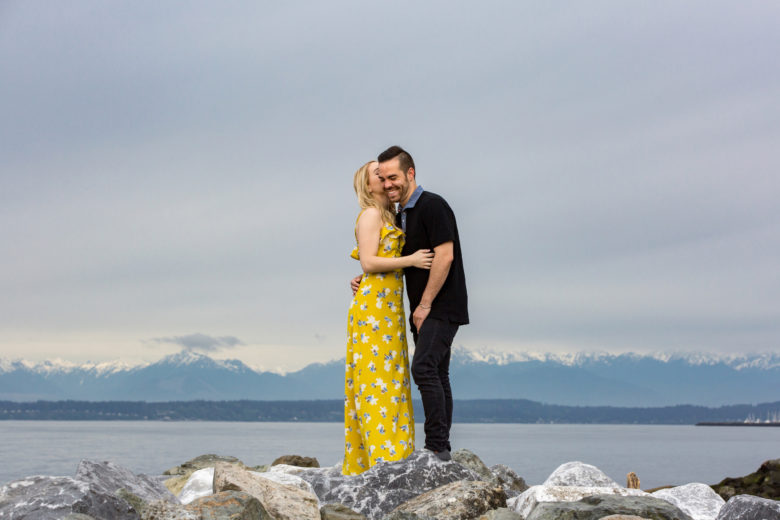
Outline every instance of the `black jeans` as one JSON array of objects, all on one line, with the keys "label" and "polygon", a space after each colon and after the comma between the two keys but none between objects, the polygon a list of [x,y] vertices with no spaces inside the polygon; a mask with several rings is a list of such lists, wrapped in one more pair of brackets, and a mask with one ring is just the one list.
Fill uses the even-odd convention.
[{"label": "black jeans", "polygon": [[421,394],[425,417],[425,448],[438,452],[451,449],[449,435],[452,422],[453,403],[449,377],[449,366],[451,354],[451,346],[459,325],[445,320],[427,318],[419,331],[412,329],[415,346],[415,351],[412,361],[411,372]]}]

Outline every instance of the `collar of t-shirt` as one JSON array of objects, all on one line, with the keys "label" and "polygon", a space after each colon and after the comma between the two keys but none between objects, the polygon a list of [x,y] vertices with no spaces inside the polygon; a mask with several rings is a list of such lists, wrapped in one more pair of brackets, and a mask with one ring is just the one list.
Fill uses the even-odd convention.
[{"label": "collar of t-shirt", "polygon": [[406,210],[413,208],[423,192],[423,189],[421,185],[418,185],[410,197],[406,205],[400,206],[399,209],[401,216],[401,226],[404,233],[406,233],[406,216],[407,218]]}]

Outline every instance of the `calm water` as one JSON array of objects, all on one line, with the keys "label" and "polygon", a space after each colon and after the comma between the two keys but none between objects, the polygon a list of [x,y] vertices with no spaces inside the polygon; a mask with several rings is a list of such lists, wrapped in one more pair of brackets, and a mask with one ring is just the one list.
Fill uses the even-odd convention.
[{"label": "calm water", "polygon": [[[728,476],[738,476],[754,472],[763,461],[780,457],[780,428],[612,425],[455,424],[452,441],[454,449],[467,448],[478,454],[487,465],[503,463],[512,468],[530,484],[540,484],[560,463],[577,460],[595,465],[622,485],[629,470],[638,473],[643,488],[692,482],[716,483]],[[110,460],[139,473],[156,474],[204,453],[236,456],[248,465],[267,464],[281,454],[297,454],[317,457],[322,465],[334,465],[342,458],[343,426],[339,423],[128,422],[56,421],[0,421],[0,483],[36,474],[73,475],[80,459]],[[417,442],[422,445],[421,424]]]}]

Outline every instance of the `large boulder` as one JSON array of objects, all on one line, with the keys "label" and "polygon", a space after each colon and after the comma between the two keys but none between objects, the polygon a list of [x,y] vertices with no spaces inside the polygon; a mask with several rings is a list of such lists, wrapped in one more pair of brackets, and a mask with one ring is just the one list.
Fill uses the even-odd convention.
[{"label": "large boulder", "polygon": [[440,487],[418,496],[400,505],[385,518],[385,520],[405,520],[415,518],[425,519],[432,518],[439,520],[459,520],[472,519],[493,509],[506,506],[506,495],[502,487],[496,487],[489,483],[478,481],[457,481]]},{"label": "large boulder", "polygon": [[167,470],[162,474],[172,476],[163,482],[173,495],[179,496],[193,473],[200,470],[208,468],[213,468],[217,462],[225,462],[235,464],[244,465],[241,461],[235,457],[212,454],[206,454],[197,457],[180,465]]},{"label": "large boulder", "polygon": [[320,520],[319,501],[312,492],[293,485],[284,484],[265,478],[260,474],[253,474],[236,465],[221,463],[217,463],[214,470],[213,489],[215,493],[226,491],[238,491],[246,493],[258,499],[262,504],[265,510],[276,520]]},{"label": "large boulder", "polygon": [[523,520],[523,517],[507,508],[500,508],[489,511],[476,519],[478,520]]},{"label": "large boulder", "polygon": [[162,484],[157,479],[142,474],[137,475],[127,469],[112,462],[98,462],[87,460],[82,460],[77,467],[76,479],[91,484],[107,493],[114,494],[122,490],[139,498],[145,502],[160,500],[178,503],[177,498]]},{"label": "large boulder", "polygon": [[248,494],[236,491],[226,491],[197,499],[184,508],[196,514],[196,518],[203,520],[276,520],[276,518],[268,514],[259,500]]},{"label": "large boulder", "polygon": [[179,501],[183,504],[188,504],[195,500],[209,495],[213,493],[214,467],[209,467],[195,471],[188,479],[183,487],[181,492],[178,496]]},{"label": "large boulder", "polygon": [[548,502],[539,504],[525,519],[530,520],[598,520],[611,515],[630,515],[651,520],[692,520],[690,516],[668,502],[652,496],[634,496],[594,495],[575,502]]},{"label": "large boulder", "polygon": [[366,520],[365,516],[352,510],[352,509],[342,504],[327,504],[322,506],[320,510],[321,520]]},{"label": "large boulder", "polygon": [[229,456],[224,456],[213,454],[205,454],[190,460],[178,466],[166,470],[163,474],[173,476],[177,475],[184,476],[189,476],[195,471],[206,468],[211,467],[213,468],[217,462],[224,462],[244,465],[241,461],[235,457]]},{"label": "large boulder", "polygon": [[734,496],[742,494],[752,495],[775,500],[780,500],[780,459],[775,459],[764,462],[757,471],[746,476],[734,478],[727,478],[723,480],[718,484],[711,486],[723,499],[728,500]]},{"label": "large boulder", "polygon": [[695,520],[715,520],[725,502],[709,485],[698,483],[691,483],[685,485],[663,489],[652,493],[652,496],[665,500],[676,506],[689,515]]},{"label": "large boulder", "polygon": [[506,465],[498,464],[497,465],[491,466],[490,469],[499,485],[503,486],[508,498],[514,497],[525,491],[529,488],[524,479]]},{"label": "large boulder", "polygon": [[618,483],[613,480],[596,467],[579,461],[572,461],[560,465],[547,479],[543,484],[547,486],[568,486],[591,487],[606,487],[615,488],[620,487]]},{"label": "large boulder", "polygon": [[454,461],[441,461],[432,452],[419,449],[403,460],[378,464],[358,476],[343,476],[338,467],[328,468],[303,468],[284,465],[273,466],[268,473],[281,472],[297,475],[311,484],[316,495],[322,503],[341,503],[366,516],[371,520],[380,518],[401,504],[421,494],[446,484],[461,480],[479,481],[479,475]]},{"label": "large boulder", "polygon": [[139,513],[126,501],[94,484],[67,477],[33,476],[11,482],[0,488],[0,518],[17,519],[27,518],[39,520],[58,520],[72,513],[80,513],[98,519],[109,518],[113,520],[138,520]]},{"label": "large boulder", "polygon": [[283,455],[272,462],[271,466],[282,464],[301,467],[319,468],[320,466],[319,462],[316,458],[297,455]]},{"label": "large boulder", "polygon": [[720,510],[717,520],[776,520],[780,519],[780,501],[762,498],[749,495],[739,495],[730,499]]},{"label": "large boulder", "polygon": [[508,497],[514,497],[529,488],[523,479],[507,466],[500,464],[489,468],[478,456],[469,450],[465,449],[460,449],[452,453],[452,459],[481,476],[481,480],[503,488]]},{"label": "large boulder", "polygon": [[547,503],[574,502],[593,495],[643,496],[648,494],[640,490],[618,487],[549,486],[539,485],[530,488],[518,496],[507,501],[507,506],[525,518],[540,504]]}]

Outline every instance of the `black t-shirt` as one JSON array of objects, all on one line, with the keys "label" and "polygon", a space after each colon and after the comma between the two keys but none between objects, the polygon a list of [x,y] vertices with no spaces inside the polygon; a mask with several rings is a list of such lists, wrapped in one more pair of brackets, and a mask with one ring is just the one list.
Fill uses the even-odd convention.
[{"label": "black t-shirt", "polygon": [[[445,320],[462,325],[469,323],[467,304],[467,294],[461,250],[457,226],[453,211],[441,196],[424,190],[414,206],[406,210],[406,240],[401,255],[409,255],[420,249],[433,249],[444,242],[452,241],[454,257],[447,278],[432,304],[429,317]],[[419,305],[428,280],[430,271],[413,267],[404,268],[406,286],[411,312]],[[411,317],[409,321],[414,328]],[[398,218],[400,228],[400,212]]]}]

